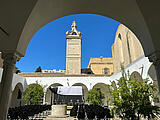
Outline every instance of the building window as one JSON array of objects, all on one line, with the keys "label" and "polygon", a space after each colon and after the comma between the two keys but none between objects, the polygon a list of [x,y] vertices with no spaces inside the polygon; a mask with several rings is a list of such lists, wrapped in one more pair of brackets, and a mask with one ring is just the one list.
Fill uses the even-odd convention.
[{"label": "building window", "polygon": [[122,39],[121,34],[119,32],[118,37],[121,41]]},{"label": "building window", "polygon": [[75,32],[73,32],[72,35],[77,35],[77,33]]},{"label": "building window", "polygon": [[109,75],[109,71],[110,73],[109,69],[110,68],[104,68],[104,74]]}]

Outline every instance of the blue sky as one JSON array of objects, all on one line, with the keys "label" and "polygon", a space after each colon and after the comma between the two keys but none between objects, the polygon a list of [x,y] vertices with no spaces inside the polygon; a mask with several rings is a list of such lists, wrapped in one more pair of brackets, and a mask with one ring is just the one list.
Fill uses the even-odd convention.
[{"label": "blue sky", "polygon": [[112,19],[103,16],[91,14],[79,14],[75,15],[72,15],[63,17],[53,21],[49,23],[40,29],[34,36],[28,46],[25,57],[21,58],[21,60],[17,63],[17,67],[22,71],[20,72],[34,72],[37,67],[39,66],[43,69],[65,69],[65,65],[66,43],[66,31],[71,30],[71,25],[73,20],[74,21],[75,20],[77,24],[77,30],[81,32],[82,34],[82,53],[81,64],[82,64],[81,68],[86,68],[88,65],[89,61],[91,57],[101,57],[99,56],[108,57],[112,57],[111,47],[114,41],[115,35],[117,28],[120,23]]}]

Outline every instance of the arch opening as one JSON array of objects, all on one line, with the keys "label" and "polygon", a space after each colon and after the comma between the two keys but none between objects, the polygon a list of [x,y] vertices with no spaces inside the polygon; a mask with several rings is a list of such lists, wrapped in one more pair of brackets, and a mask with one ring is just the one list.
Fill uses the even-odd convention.
[{"label": "arch opening", "polygon": [[88,93],[88,89],[86,85],[82,83],[76,83],[71,86],[82,86],[83,99],[86,100]]},{"label": "arch opening", "polygon": [[[25,26],[23,34],[21,36],[22,41],[26,36],[30,27],[34,25],[35,26],[33,31],[29,31],[31,32],[27,39],[30,40],[39,29],[43,26],[44,26],[52,21],[57,20],[57,19],[71,15],[80,14],[95,14],[105,16],[120,22],[125,25],[133,31],[140,40],[140,41],[144,47],[145,49],[147,45],[145,45],[144,40],[141,40],[144,38],[142,30],[145,30],[148,34],[148,30],[140,27],[145,27],[144,24],[141,23],[141,25],[137,24],[132,24],[137,21],[130,18],[129,20],[129,17],[131,17],[129,13],[126,13],[126,15],[122,15],[122,13],[116,12],[115,11],[109,12],[108,13],[102,10],[102,12],[100,12],[92,10],[87,10],[81,11],[81,9],[75,9],[79,11],[75,11],[69,10],[62,13],[64,14],[60,13],[58,15],[58,11],[56,15],[57,16],[55,16],[49,12],[51,11],[44,10],[43,9],[44,14],[45,12],[49,14],[46,14],[46,18],[42,21],[38,21],[38,23],[36,23],[35,19],[31,18],[28,20],[26,26]],[[134,12],[132,11],[133,13],[138,11],[135,11],[136,10],[138,9],[136,3],[132,2],[134,3],[132,3],[135,8],[134,8]],[[139,20],[143,21],[143,19],[139,16],[140,19]],[[126,18],[128,17],[127,21],[126,22],[124,18]],[[127,7],[123,5],[123,8]],[[102,9],[108,9],[106,7]],[[37,8],[38,10],[42,10],[39,8]],[[77,5],[73,7],[78,7]],[[55,8],[51,8],[49,9],[54,9]],[[34,12],[31,14],[35,14]],[[59,7],[62,8],[63,10],[63,7]],[[28,40],[27,45],[29,42]],[[150,37],[151,36],[147,37],[150,38]],[[146,48],[145,51],[147,51]],[[129,4],[131,3],[126,3]],[[40,17],[42,16],[37,16]],[[39,4],[41,4],[40,2]],[[73,4],[75,4],[74,2]],[[45,3],[44,5],[46,5]],[[52,11],[54,10],[50,10]],[[39,20],[41,20],[40,18]],[[36,10],[36,7],[35,9]],[[34,23],[31,23],[32,22]]]},{"label": "arch opening", "polygon": [[[152,64],[149,69],[148,71],[148,75],[151,79],[153,81],[153,85],[157,87],[158,88],[158,82],[156,72],[155,66]],[[155,91],[155,96],[157,94],[158,97],[152,100],[154,101],[156,105],[160,105],[160,95],[158,94],[159,92],[159,89],[156,90],[158,90],[156,93]]]},{"label": "arch opening", "polygon": [[[119,43],[117,42],[118,45],[116,45],[113,47],[114,44],[113,43],[112,47],[113,48],[111,54],[110,54],[107,53],[109,57],[112,56],[113,58],[114,59],[118,60],[118,61],[114,61],[113,59],[113,62],[115,67],[114,66],[113,71],[111,67],[110,70],[109,75],[111,75],[116,72],[120,70],[121,63],[125,63],[125,67],[126,66],[135,60],[142,55],[144,55],[142,47],[138,41],[134,46],[133,45],[133,41],[137,41],[139,40],[135,38],[137,37],[133,34],[134,35],[131,35],[135,37],[130,37],[130,33],[128,36],[129,42],[127,42],[128,44],[128,48],[131,48],[127,50],[123,47],[126,45],[122,45],[127,43],[122,42]],[[117,37],[123,41],[124,36],[126,37],[127,35],[122,35],[120,31],[121,30],[126,29],[123,31],[127,30],[127,31],[131,32],[131,30],[127,29],[128,28],[123,25],[120,25],[118,28],[117,32],[115,36],[115,40],[116,39],[117,39]],[[141,54],[136,54],[140,52],[135,52],[135,47],[137,43],[140,48],[136,50],[141,51]],[[65,69],[65,65],[64,64],[65,60],[63,60],[63,64],[61,64],[57,65],[62,67],[61,68]],[[95,73],[98,74],[105,74],[105,72],[104,68],[102,68],[101,73]],[[56,19],[55,22],[60,21],[58,20],[63,20],[63,18],[59,18],[61,19]],[[65,50],[65,44],[64,42],[63,45],[61,44],[61,47],[62,45]],[[118,53],[119,53],[120,50],[120,54],[117,57],[115,53]],[[46,25],[41,28],[41,29],[45,30],[43,29],[47,26]],[[87,66],[86,63],[84,63],[81,64],[86,66]],[[45,52],[42,51],[42,54],[45,55]],[[60,54],[64,56],[65,58],[65,53],[62,53],[64,54]],[[103,54],[104,53],[104,49],[102,53],[99,54]],[[62,57],[60,58],[59,58],[62,62]],[[107,17],[102,16],[101,17],[105,18]],[[119,48],[119,49],[117,52],[116,49]],[[118,70],[114,68],[120,68]],[[52,23],[48,23],[47,25],[51,24]],[[45,43],[45,41],[43,45],[47,44]],[[46,46],[46,49],[48,49],[47,47],[49,46]],[[82,43],[83,45],[83,41],[82,39]],[[43,59],[42,57],[39,59]],[[114,43],[116,43],[115,41],[117,40],[114,41]],[[103,44],[98,45],[100,46]],[[36,63],[37,64],[36,62],[34,65],[34,67]],[[59,33],[59,31],[56,32]],[[124,48],[124,50],[121,49]],[[113,52],[115,51],[115,52],[114,54]],[[83,61],[83,60],[82,58],[82,63]],[[120,62],[117,62],[119,61],[120,59]],[[91,15],[93,14],[88,14]],[[99,16],[101,15],[96,15]],[[110,19],[110,18],[106,18],[109,19]],[[60,43],[58,43],[59,44],[60,46]],[[108,43],[111,44],[112,44],[112,43]],[[82,51],[83,53],[83,48]],[[89,50],[84,50],[87,51]],[[106,52],[108,51],[107,49]],[[132,54],[134,55],[129,55]],[[55,55],[58,56],[59,56],[59,55]],[[125,56],[128,55],[127,57]],[[94,13],[93,15],[95,15]],[[66,17],[68,17],[67,15]],[[60,36],[62,36],[61,34]],[[108,44],[107,42],[106,44]],[[33,66],[32,64],[31,66]],[[56,42],[57,44],[57,41]],[[117,46],[119,47],[116,47]],[[104,55],[105,57],[105,54]],[[82,57],[83,58],[83,55]]]},{"label": "arch opening", "polygon": [[17,83],[13,91],[12,92],[11,96],[10,107],[16,107],[24,105],[24,102],[22,98],[23,94],[23,85],[21,83]]},{"label": "arch opening", "polygon": [[93,88],[98,89],[99,89],[103,92],[101,93],[104,93],[105,97],[104,104],[108,106],[110,104],[110,100],[112,96],[111,95],[109,89],[110,91],[110,85],[109,85],[102,83],[98,83],[94,85]]},{"label": "arch opening", "polygon": [[47,104],[53,104],[54,102],[54,97],[57,97],[53,95],[55,94],[54,93],[53,94],[49,88],[52,86],[53,87],[63,86],[63,85],[59,83],[55,83],[53,84],[48,87],[44,97],[45,97],[45,99],[44,103]]}]

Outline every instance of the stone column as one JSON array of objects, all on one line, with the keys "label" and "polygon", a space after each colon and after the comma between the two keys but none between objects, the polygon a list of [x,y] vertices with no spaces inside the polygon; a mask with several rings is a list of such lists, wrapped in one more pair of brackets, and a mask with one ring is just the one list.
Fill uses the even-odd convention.
[{"label": "stone column", "polygon": [[153,64],[155,67],[157,78],[159,90],[160,92],[160,51],[158,51],[153,53],[148,57],[150,62],[153,62]]},{"label": "stone column", "polygon": [[47,103],[46,102],[46,92],[44,92],[43,100],[43,104]]},{"label": "stone column", "polygon": [[2,59],[4,60],[3,63],[3,72],[1,81],[0,96],[0,120],[6,120],[8,109],[9,101],[11,92],[12,84],[13,73],[17,59],[18,58],[16,54],[14,53],[3,53],[2,51]]}]

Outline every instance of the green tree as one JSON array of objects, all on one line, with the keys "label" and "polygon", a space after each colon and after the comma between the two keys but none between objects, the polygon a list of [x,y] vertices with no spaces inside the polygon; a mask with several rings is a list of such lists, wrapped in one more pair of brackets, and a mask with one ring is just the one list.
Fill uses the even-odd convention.
[{"label": "green tree", "polygon": [[42,72],[42,70],[40,66],[36,69],[35,73],[36,72]]},{"label": "green tree", "polygon": [[156,118],[156,115],[158,115],[159,107],[151,104],[151,98],[156,98],[155,92],[157,89],[148,79],[138,80],[136,77],[136,75],[134,78],[129,75],[129,71],[127,76],[123,69],[122,71],[122,78],[117,81],[117,83],[114,81],[112,84],[111,92],[112,96],[112,102],[113,108],[112,110],[116,115],[125,120],[139,120],[141,116],[142,117],[150,119]]},{"label": "green tree", "polygon": [[104,104],[104,100],[105,98],[104,93],[102,93],[100,89],[92,88],[94,89],[91,89],[88,93],[88,97],[87,95],[86,101],[90,102],[88,103],[90,104],[99,105],[103,105]]},{"label": "green tree", "polygon": [[25,89],[23,98],[28,106],[30,103],[32,105],[36,105],[40,103],[42,101],[44,93],[43,92],[43,87],[37,83],[33,84],[31,84],[27,86],[26,91]]}]

